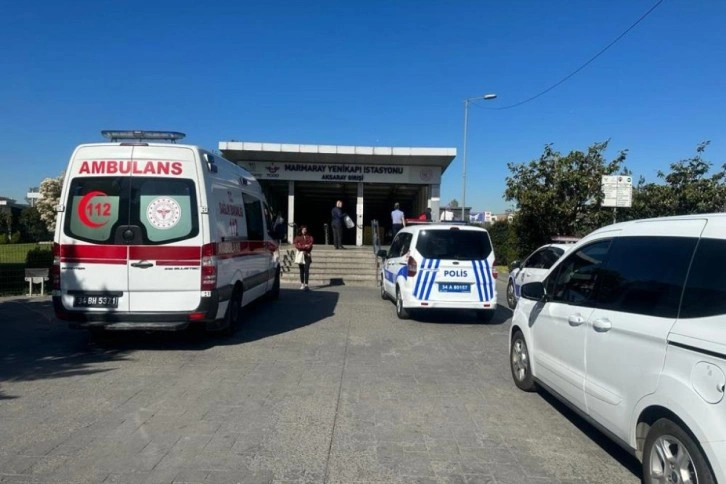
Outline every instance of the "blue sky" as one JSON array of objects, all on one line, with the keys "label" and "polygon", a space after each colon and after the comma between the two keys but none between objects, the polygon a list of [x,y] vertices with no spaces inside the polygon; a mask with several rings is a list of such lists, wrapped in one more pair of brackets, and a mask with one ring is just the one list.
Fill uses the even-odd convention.
[{"label": "blue sky", "polygon": [[100,129],[162,129],[184,131],[188,142],[215,149],[222,140],[351,145],[456,147],[460,155],[443,175],[442,204],[462,195],[463,99],[493,91],[499,98],[470,108],[467,201],[475,210],[501,211],[511,206],[502,199],[508,162],[525,162],[539,157],[548,142],[561,152],[587,148],[592,142],[610,139],[609,156],[628,148],[627,168],[651,181],[672,162],[692,155],[698,142],[712,140],[705,157],[718,166],[726,162],[726,90],[723,83],[726,70],[726,3],[721,0],[667,0],[623,39],[576,76],[544,96],[514,109],[496,110],[528,98],[560,80],[600,50],[655,4],[655,0],[557,0],[417,1],[413,0],[220,2],[150,1],[101,2],[86,0],[66,1],[5,2],[0,20],[0,41],[4,48],[0,58],[0,161],[6,170],[0,181],[0,194],[22,200],[28,188],[62,172],[75,144],[101,140]]}]

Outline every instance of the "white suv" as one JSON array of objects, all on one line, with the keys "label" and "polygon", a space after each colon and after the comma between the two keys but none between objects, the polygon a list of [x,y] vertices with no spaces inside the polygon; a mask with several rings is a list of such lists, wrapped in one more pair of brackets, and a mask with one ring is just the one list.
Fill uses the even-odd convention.
[{"label": "white suv", "polygon": [[381,298],[394,299],[396,303],[396,313],[400,319],[409,319],[411,311],[440,308],[465,309],[475,310],[480,321],[490,321],[496,310],[496,285],[497,272],[494,267],[494,253],[488,232],[480,227],[461,224],[441,223],[409,225],[397,233],[388,251],[382,250],[377,254],[384,259],[381,268]]},{"label": "white suv", "polygon": [[530,391],[540,384],[642,460],[644,482],[712,483],[726,481],[726,285],[726,214],[662,218],[628,222],[601,228],[578,242],[553,266],[542,281],[525,284],[512,320],[510,339],[510,363],[513,380],[519,388]]},{"label": "white suv", "polygon": [[506,292],[507,302],[510,309],[514,309],[520,296],[521,286],[525,283],[539,281],[543,278],[551,267],[572,245],[568,244],[551,243],[540,247],[527,257],[523,262],[515,261],[511,264]]}]

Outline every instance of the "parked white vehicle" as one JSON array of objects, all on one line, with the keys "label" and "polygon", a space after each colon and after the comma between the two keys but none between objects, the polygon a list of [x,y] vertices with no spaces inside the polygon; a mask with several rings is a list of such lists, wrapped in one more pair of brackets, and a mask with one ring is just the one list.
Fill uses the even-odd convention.
[{"label": "parked white vehicle", "polygon": [[397,316],[402,319],[410,318],[410,312],[440,308],[475,310],[480,321],[490,321],[496,310],[496,284],[497,272],[494,266],[494,252],[488,232],[481,227],[452,223],[422,223],[407,226],[397,233],[388,251],[382,250],[377,254],[384,259],[381,268],[381,298],[395,300]]},{"label": "parked white vehicle", "polygon": [[528,392],[541,385],[642,460],[644,482],[703,483],[726,482],[726,290],[726,214],[662,218],[627,222],[601,228],[579,241],[550,270],[542,281],[525,284],[511,323],[510,362],[514,383]]},{"label": "parked white vehicle", "polygon": [[233,329],[239,320],[242,307],[265,295],[278,297],[280,277],[278,246],[269,232],[271,217],[259,184],[251,174],[242,168],[197,146],[157,142],[161,140],[175,141],[184,136],[180,132],[103,132],[112,142],[79,145],[73,152],[66,173],[59,205],[54,244],[54,264],[52,270],[53,302],[56,315],[73,326],[97,330],[106,329],[178,330],[193,324],[203,324],[208,329]]},{"label": "parked white vehicle", "polygon": [[510,309],[514,309],[520,296],[521,286],[525,283],[539,281],[544,277],[552,266],[568,249],[572,247],[572,244],[551,243],[538,248],[523,261],[515,261],[511,264],[508,278],[508,282],[506,291],[507,303]]}]

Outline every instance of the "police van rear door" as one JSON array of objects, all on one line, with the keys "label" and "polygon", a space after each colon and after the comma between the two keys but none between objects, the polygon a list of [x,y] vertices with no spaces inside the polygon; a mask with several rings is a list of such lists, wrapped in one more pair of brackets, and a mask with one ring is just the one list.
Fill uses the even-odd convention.
[{"label": "police van rear door", "polygon": [[135,169],[132,173],[129,198],[128,225],[130,230],[129,251],[129,310],[133,312],[167,312],[190,311],[199,307],[201,277],[200,268],[204,229],[200,212],[201,194],[199,184],[201,167],[196,157],[197,153],[192,147],[167,145],[134,146],[132,161]]},{"label": "police van rear door", "polygon": [[488,233],[481,229],[464,226],[453,226],[425,230],[420,233],[417,241],[416,248],[423,258],[418,267],[419,275],[414,287],[414,296],[421,301],[470,302],[495,302],[496,296],[495,281],[493,275],[494,254]]}]

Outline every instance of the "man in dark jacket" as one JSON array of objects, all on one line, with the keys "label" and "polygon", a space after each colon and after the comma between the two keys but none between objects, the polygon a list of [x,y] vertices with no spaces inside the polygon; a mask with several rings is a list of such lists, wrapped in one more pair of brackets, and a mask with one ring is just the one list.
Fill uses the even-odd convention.
[{"label": "man in dark jacket", "polygon": [[331,226],[333,234],[333,240],[335,249],[343,249],[342,242],[342,237],[343,219],[345,215],[342,210],[342,201],[338,200],[334,208],[332,209],[331,214],[332,215]]}]

